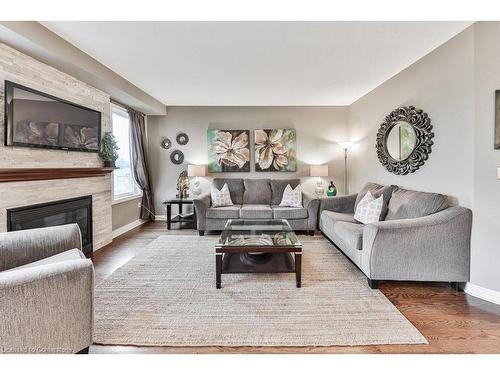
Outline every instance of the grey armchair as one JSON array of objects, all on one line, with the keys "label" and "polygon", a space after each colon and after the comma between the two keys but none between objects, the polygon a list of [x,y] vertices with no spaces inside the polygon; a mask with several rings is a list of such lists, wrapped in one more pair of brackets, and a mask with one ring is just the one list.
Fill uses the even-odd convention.
[{"label": "grey armchair", "polygon": [[0,233],[0,318],[0,353],[85,353],[92,342],[94,273],[92,262],[83,255],[80,230],[77,224],[3,233]]}]

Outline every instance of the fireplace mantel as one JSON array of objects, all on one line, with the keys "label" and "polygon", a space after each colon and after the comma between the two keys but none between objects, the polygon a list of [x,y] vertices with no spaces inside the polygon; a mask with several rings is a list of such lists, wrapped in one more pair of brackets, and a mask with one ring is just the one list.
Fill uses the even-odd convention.
[{"label": "fireplace mantel", "polygon": [[112,172],[117,168],[101,167],[96,167],[94,168],[0,168],[0,183],[5,182],[33,181],[38,180],[69,179],[103,176]]}]

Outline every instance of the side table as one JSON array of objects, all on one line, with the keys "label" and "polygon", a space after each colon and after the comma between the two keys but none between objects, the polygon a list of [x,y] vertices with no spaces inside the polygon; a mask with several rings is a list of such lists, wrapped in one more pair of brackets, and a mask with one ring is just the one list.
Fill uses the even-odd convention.
[{"label": "side table", "polygon": [[[162,204],[166,205],[167,211],[167,229],[170,230],[172,223],[192,223],[196,229],[196,215],[193,206],[193,212],[185,214],[183,212],[183,205],[193,205],[193,200],[190,198],[175,198],[173,199],[165,200]],[[173,204],[178,204],[178,213],[176,216],[172,217],[171,209]]]}]

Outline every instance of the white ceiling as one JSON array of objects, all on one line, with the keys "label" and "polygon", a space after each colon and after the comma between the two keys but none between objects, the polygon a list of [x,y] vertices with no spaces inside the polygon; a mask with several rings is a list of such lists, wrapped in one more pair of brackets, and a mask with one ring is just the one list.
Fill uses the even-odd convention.
[{"label": "white ceiling", "polygon": [[42,22],[51,30],[165,104],[170,105],[233,105],[256,106],[300,105],[348,105],[413,63],[469,26],[472,22]]}]

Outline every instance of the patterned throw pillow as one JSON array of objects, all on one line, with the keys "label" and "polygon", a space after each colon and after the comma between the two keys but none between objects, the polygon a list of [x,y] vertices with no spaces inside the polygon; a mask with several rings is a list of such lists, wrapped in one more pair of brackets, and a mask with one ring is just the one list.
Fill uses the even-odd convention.
[{"label": "patterned throw pillow", "polygon": [[222,190],[219,190],[212,185],[211,190],[211,197],[212,205],[213,207],[217,207],[232,206],[233,204],[227,184],[226,182],[221,189]]},{"label": "patterned throw pillow", "polygon": [[354,219],[364,224],[367,224],[380,221],[382,210],[383,212],[383,204],[384,206],[383,196],[377,197],[379,198],[374,198],[370,191],[368,191],[358,204],[355,212]]},{"label": "patterned throw pillow", "polygon": [[289,183],[284,190],[281,203],[280,202],[279,206],[288,207],[302,207],[302,191],[301,184],[297,185],[295,189],[292,189],[291,185]]}]

